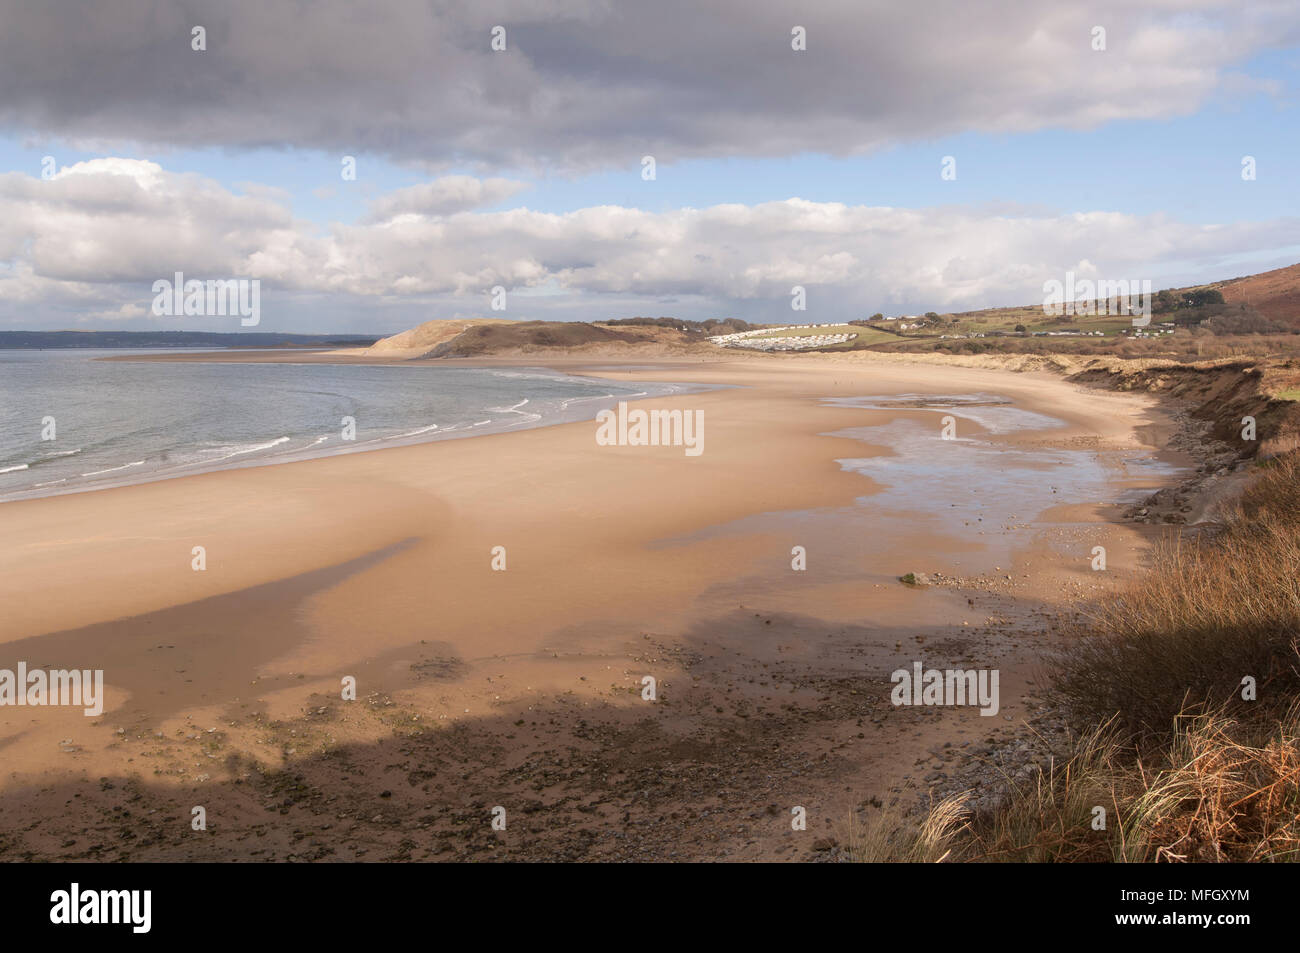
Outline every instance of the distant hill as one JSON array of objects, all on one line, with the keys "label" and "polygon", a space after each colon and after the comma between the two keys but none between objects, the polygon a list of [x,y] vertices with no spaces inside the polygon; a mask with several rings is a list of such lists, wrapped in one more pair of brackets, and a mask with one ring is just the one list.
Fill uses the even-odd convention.
[{"label": "distant hill", "polygon": [[184,331],[0,331],[0,349],[139,348],[249,347],[256,348],[289,347],[366,347],[376,342],[376,336],[291,334],[268,332],[237,332],[231,333]]},{"label": "distant hill", "polygon": [[1267,318],[1285,323],[1295,328],[1300,328],[1300,263],[1258,274],[1215,283],[1209,286],[1221,291],[1225,301],[1230,304],[1245,304]]},{"label": "distant hill", "polygon": [[468,320],[450,319],[429,321],[409,330],[381,339],[367,349],[367,355],[390,357],[418,357],[426,355],[436,347],[456,337],[471,327],[515,323],[504,319],[481,318]]},{"label": "distant hill", "polygon": [[672,329],[640,328],[615,329],[607,326],[582,322],[546,322],[534,321],[507,324],[477,325],[430,351],[429,357],[468,357],[530,352],[553,349],[591,349],[596,346],[623,347],[650,344],[683,345],[684,333]]},{"label": "distant hill", "polygon": [[[131,331],[0,331],[0,348],[225,348],[364,347],[368,356],[399,359],[477,357],[563,350],[584,356],[694,352],[713,349],[708,337],[765,327],[734,319],[695,321],[666,317],[636,317],[599,322],[519,321],[497,318],[433,320],[391,336],[296,334],[265,332]],[[840,349],[907,350],[935,347],[975,347],[974,338],[1037,336],[1065,346],[1067,336],[1086,337],[1075,345],[1107,348],[1116,338],[1135,333],[1130,318],[1123,315],[1050,316],[1037,304],[941,314],[932,312],[897,322],[853,321],[859,336]],[[1217,334],[1300,332],[1300,263],[1263,273],[1159,292],[1155,308],[1156,328],[1136,335],[1170,334],[1169,326],[1199,327]],[[1221,292],[1223,302],[1201,304],[1201,295],[1208,290]]]},{"label": "distant hill", "polygon": [[380,341],[366,351],[366,355],[414,358],[459,358],[530,354],[542,351],[564,350],[585,356],[664,353],[677,353],[709,346],[706,339],[710,336],[754,327],[736,319],[698,321],[670,318],[628,318],[595,323],[488,319],[432,321]]},{"label": "distant hill", "polygon": [[[1180,327],[1202,326],[1219,334],[1248,333],[1288,333],[1300,331],[1300,264],[1256,275],[1223,280],[1195,286],[1158,290],[1153,296],[1154,329],[1143,333],[1169,333],[1161,328],[1171,324]],[[904,321],[890,322],[868,321],[866,325],[887,330],[905,330],[906,339],[893,344],[910,350],[919,342],[932,342],[941,336],[968,338],[1021,333],[1047,335],[1096,335],[1111,339],[1134,332],[1130,317],[1120,314],[1047,315],[1041,303],[940,314],[932,312]],[[1222,302],[1214,302],[1216,290],[1222,297]]]}]

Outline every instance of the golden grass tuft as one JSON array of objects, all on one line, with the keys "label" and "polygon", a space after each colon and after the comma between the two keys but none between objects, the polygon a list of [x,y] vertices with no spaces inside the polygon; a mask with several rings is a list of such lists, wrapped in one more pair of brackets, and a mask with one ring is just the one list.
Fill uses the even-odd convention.
[{"label": "golden grass tuft", "polygon": [[849,855],[854,862],[938,863],[950,860],[957,837],[966,827],[970,813],[966,806],[970,792],[964,792],[944,799],[918,818],[909,817],[901,805],[902,798],[872,813],[865,822],[855,822],[851,816],[847,841]]},{"label": "golden grass tuft", "polygon": [[[849,852],[854,860],[872,862],[1286,862],[1300,860],[1300,708],[1293,710],[1272,735],[1256,746],[1242,739],[1243,726],[1219,712],[1180,719],[1165,747],[1144,761],[1119,741],[1113,725],[1102,726],[1078,737],[1070,757],[1039,772],[1031,781],[1013,786],[1004,804],[986,816],[972,817],[967,810],[968,794],[954,796],[911,818],[895,807],[873,815],[864,827],[849,832]],[[1104,809],[1105,828],[1096,828],[1097,808]]]}]

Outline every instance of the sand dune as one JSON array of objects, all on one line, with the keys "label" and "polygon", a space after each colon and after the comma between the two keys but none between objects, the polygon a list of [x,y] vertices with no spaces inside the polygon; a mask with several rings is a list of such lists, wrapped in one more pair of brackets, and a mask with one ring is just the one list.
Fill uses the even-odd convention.
[{"label": "sand dune", "polygon": [[448,319],[435,319],[389,337],[381,339],[363,351],[366,356],[375,357],[410,358],[422,357],[439,345],[454,338],[471,327],[486,325],[512,323],[505,319],[477,318],[468,320]]}]

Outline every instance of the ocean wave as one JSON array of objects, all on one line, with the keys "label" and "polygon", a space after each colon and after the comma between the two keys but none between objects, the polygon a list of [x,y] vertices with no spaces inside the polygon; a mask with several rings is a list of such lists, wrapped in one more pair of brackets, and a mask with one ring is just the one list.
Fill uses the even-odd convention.
[{"label": "ocean wave", "polygon": [[580,397],[570,398],[564,399],[561,403],[561,409],[567,409],[570,404],[577,402],[583,402],[587,401],[611,399],[620,396],[612,393],[603,395]]},{"label": "ocean wave", "polygon": [[414,436],[425,433],[438,429],[438,423],[428,426],[407,432],[397,434],[382,439],[388,440]]},{"label": "ocean wave", "polygon": [[0,467],[0,474],[24,471],[29,469],[34,466],[39,466],[46,461],[61,457],[73,455],[81,452],[81,448],[68,451],[59,451],[48,453],[32,463],[17,464],[9,467]]},{"label": "ocean wave", "polygon": [[577,380],[569,380],[560,375],[549,373],[497,370],[491,370],[491,376],[509,379],[523,379],[557,381],[563,381],[576,384]]},{"label": "ocean wave", "polygon": [[146,461],[142,460],[116,467],[98,471],[94,471],[80,474],[83,477],[88,477],[95,476],[127,469],[145,464]]},{"label": "ocean wave", "polygon": [[[140,414],[118,414],[111,401],[99,408],[103,419],[91,420],[106,437],[74,449],[70,433],[61,443],[6,447],[8,460],[0,461],[6,493],[59,492],[243,466],[273,464],[292,459],[429,441],[530,428],[584,414],[577,404],[644,397],[645,392],[623,394],[629,383],[573,376],[536,367],[456,370],[451,376],[431,378],[432,386],[412,395],[407,374],[398,378],[379,368],[335,368],[313,364],[278,364],[214,365],[186,388],[212,386],[217,396],[230,397],[217,386],[229,377],[236,397],[242,384],[257,385],[257,400],[247,405],[242,399],[218,400],[212,414],[189,410],[189,404],[174,397],[167,374],[155,385],[154,378],[161,372],[144,363],[135,368],[133,404]],[[359,436],[356,442],[342,441],[331,423],[344,413],[382,423],[377,433]],[[87,453],[95,471],[79,471],[80,462],[63,459]],[[140,459],[117,464],[112,461],[137,454]],[[411,375],[434,372],[411,367]],[[654,385],[656,394],[673,385]]]},{"label": "ocean wave", "polygon": [[199,452],[220,453],[225,453],[225,456],[217,457],[214,462],[232,458],[232,457],[269,449],[290,441],[290,437],[283,436],[277,439],[264,443],[245,445],[232,445],[204,450]]},{"label": "ocean wave", "polygon": [[456,424],[442,429],[441,433],[449,433],[466,429],[471,429],[493,423],[494,422],[490,419],[470,424]]}]

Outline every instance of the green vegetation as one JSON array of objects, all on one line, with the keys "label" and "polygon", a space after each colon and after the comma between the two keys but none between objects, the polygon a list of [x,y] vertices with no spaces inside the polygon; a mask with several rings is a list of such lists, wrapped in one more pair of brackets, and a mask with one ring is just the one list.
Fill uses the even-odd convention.
[{"label": "green vegetation", "polygon": [[[1152,296],[1152,320],[1147,327],[1135,328],[1132,316],[1123,314],[1049,314],[1041,304],[945,314],[932,311],[906,319],[884,321],[880,313],[850,324],[881,329],[891,336],[863,338],[846,348],[902,351],[939,350],[955,353],[1013,352],[1112,354],[1120,356],[1201,357],[1234,355],[1242,352],[1230,343],[1211,343],[1214,338],[1232,339],[1258,335],[1295,335],[1291,322],[1279,317],[1267,318],[1245,303],[1226,303],[1222,292],[1215,287],[1200,287],[1162,290]],[[1260,342],[1253,340],[1247,350],[1259,351]],[[1199,335],[1195,343],[1190,343],[1189,335]]]},{"label": "green vegetation", "polygon": [[1203,308],[1209,306],[1223,306],[1225,302],[1221,290],[1202,287],[1182,290],[1161,290],[1155,297],[1152,309],[1154,313],[1166,313],[1186,309]]},{"label": "green vegetation", "polygon": [[717,335],[747,331],[760,327],[737,318],[713,319],[698,321],[668,317],[632,317],[606,320],[594,323],[608,326],[661,327],[686,332],[700,332],[710,335]]}]

